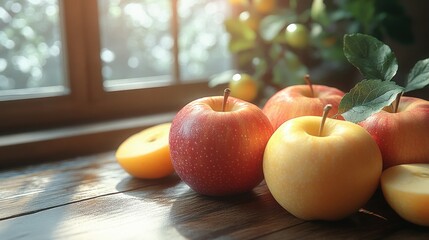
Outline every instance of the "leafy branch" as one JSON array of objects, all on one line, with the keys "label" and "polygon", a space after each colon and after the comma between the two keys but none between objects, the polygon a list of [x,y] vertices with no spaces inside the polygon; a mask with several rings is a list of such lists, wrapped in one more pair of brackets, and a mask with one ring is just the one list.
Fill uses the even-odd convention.
[{"label": "leafy branch", "polygon": [[[260,82],[262,87],[270,87],[276,89],[280,89],[290,85],[302,84],[304,75],[313,71],[312,75],[320,82],[330,82],[339,78],[331,75],[331,70],[326,68],[332,65],[339,66],[347,70],[348,64],[343,52],[342,36],[346,33],[360,32],[378,37],[387,36],[401,43],[412,43],[411,20],[398,0],[347,0],[343,1],[321,0],[300,1],[296,0],[285,1],[273,0],[256,1],[248,0],[240,1],[229,1],[233,6],[234,14],[224,22],[229,38],[229,51],[234,54],[237,66],[237,73],[243,72],[251,75],[256,80]],[[392,69],[385,77],[390,78],[397,73],[395,69],[389,67],[396,64],[394,55],[389,55],[384,61],[385,65],[380,67]],[[367,71],[372,64],[368,62],[369,66],[361,70],[367,79],[385,79],[379,74],[385,70],[379,69],[374,72]],[[228,83],[228,78],[212,78],[210,86],[220,83]],[[288,28],[292,25],[298,26],[301,31],[288,32]],[[271,10],[261,12],[256,4],[262,4]],[[346,83],[342,81],[336,83],[349,87],[352,83]],[[377,50],[377,46],[372,46]]]},{"label": "leafy branch", "polygon": [[348,61],[359,70],[365,79],[360,82],[347,93],[345,95],[341,101],[339,108],[339,113],[348,121],[357,123],[364,120],[371,115],[380,111],[384,108],[389,106],[396,111],[397,107],[392,106],[393,103],[399,104],[399,98],[404,93],[422,88],[429,85],[429,58],[417,62],[408,75],[407,80],[403,86],[394,77],[398,69],[398,66],[396,58],[390,47],[385,44],[374,37],[363,34],[358,33],[354,34],[348,34],[344,35],[344,53]]}]

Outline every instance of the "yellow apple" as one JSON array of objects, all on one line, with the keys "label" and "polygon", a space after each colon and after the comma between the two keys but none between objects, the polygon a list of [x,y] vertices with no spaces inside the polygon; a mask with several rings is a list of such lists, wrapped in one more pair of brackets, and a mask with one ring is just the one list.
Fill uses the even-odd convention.
[{"label": "yellow apple", "polygon": [[259,28],[260,19],[254,14],[252,14],[248,11],[244,11],[239,14],[239,20],[249,26],[252,30],[257,31]]},{"label": "yellow apple", "polygon": [[308,30],[306,26],[302,24],[296,23],[292,23],[287,26],[285,30],[285,35],[286,43],[287,43],[294,48],[301,49],[303,49],[307,47],[309,43],[310,39],[310,35]]},{"label": "yellow apple", "polygon": [[289,212],[299,218],[306,220],[338,220],[346,217],[358,211],[370,198],[377,188],[382,169],[382,160],[380,151],[377,145],[370,135],[359,125],[345,121],[328,118],[323,126],[321,117],[313,116],[302,116],[287,121],[276,130],[268,142],[264,153],[263,168],[266,183],[273,196],[279,204]]},{"label": "yellow apple", "polygon": [[424,226],[429,226],[429,164],[402,164],[387,169],[382,173],[381,182],[382,191],[387,202],[402,218],[412,223]]},{"label": "yellow apple", "polygon": [[173,173],[174,171],[170,157],[169,142],[169,134],[171,123],[164,123],[146,129],[129,137],[120,145],[115,154],[117,161],[123,169],[131,175],[137,178],[149,179],[153,179],[165,177]]},{"label": "yellow apple", "polygon": [[250,75],[243,73],[239,74],[239,73],[235,74],[234,74],[230,82],[229,83],[229,88],[231,92],[231,96],[246,101],[250,102],[254,100],[257,96],[258,92],[258,84]]}]

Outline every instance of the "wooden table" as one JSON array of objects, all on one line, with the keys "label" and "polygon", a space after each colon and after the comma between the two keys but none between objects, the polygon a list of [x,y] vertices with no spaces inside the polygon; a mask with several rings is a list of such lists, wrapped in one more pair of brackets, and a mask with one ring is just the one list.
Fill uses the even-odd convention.
[{"label": "wooden table", "polygon": [[429,228],[418,227],[401,220],[385,203],[379,191],[364,208],[387,219],[361,212],[339,222],[305,221],[295,218],[279,206],[272,197],[264,183],[255,188],[253,192],[233,197],[219,198],[206,197],[195,193],[175,175],[162,180],[138,180],[129,176],[118,166],[112,152],[73,160],[38,165],[0,172],[0,239],[164,239],[312,239],[429,239]]}]

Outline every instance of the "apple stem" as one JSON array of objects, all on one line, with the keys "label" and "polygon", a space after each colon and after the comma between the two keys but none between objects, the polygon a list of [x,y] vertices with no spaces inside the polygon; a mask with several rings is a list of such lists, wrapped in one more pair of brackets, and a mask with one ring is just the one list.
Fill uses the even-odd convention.
[{"label": "apple stem", "polygon": [[314,94],[313,85],[311,81],[309,73],[308,75],[307,73],[304,77],[304,79],[306,83],[309,87],[311,92],[311,97],[314,97]]},{"label": "apple stem", "polygon": [[402,92],[398,94],[397,95],[395,101],[394,110],[393,108],[394,112],[395,113],[399,112],[398,111],[400,100],[403,94],[403,92]]},{"label": "apple stem", "polygon": [[322,120],[320,125],[319,132],[318,136],[322,136],[323,129],[325,124],[326,119],[330,110],[332,109],[332,105],[331,104],[327,104],[324,108],[323,111]]},{"label": "apple stem", "polygon": [[227,106],[227,101],[231,91],[229,88],[226,88],[224,91],[224,98],[222,106],[222,112],[225,112],[226,104]]}]

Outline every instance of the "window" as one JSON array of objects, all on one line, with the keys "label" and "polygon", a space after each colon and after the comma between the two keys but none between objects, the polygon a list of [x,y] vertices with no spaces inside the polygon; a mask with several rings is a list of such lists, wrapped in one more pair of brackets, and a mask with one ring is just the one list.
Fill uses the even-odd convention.
[{"label": "window", "polygon": [[195,98],[219,91],[207,87],[207,80],[210,75],[231,68],[232,61],[227,49],[227,35],[224,31],[222,21],[228,14],[228,5],[226,0],[75,0],[20,0],[0,0],[0,28],[5,29],[0,32],[0,105],[1,112],[0,132],[8,133],[24,129],[42,128],[133,116],[175,110]]},{"label": "window", "polygon": [[62,95],[67,93],[67,86],[65,80],[61,55],[61,45],[59,19],[59,9],[55,1],[47,1],[36,3],[32,3],[35,1],[3,1],[0,8],[0,23],[3,29],[0,33],[1,50],[0,65],[0,89],[1,91],[0,100],[11,100],[41,96]]},{"label": "window", "polygon": [[[222,89],[208,87],[207,80],[210,75],[231,68],[232,59],[227,50],[227,34],[223,28],[223,20],[229,13],[227,0],[0,0],[0,80],[0,167],[17,161],[28,162],[89,153],[102,150],[113,149],[119,142],[139,129],[134,123],[129,127],[119,122],[131,118],[177,111],[188,102],[199,97],[222,93]],[[100,123],[107,124],[96,128],[88,133],[86,129]],[[144,121],[140,127],[155,122],[149,119]],[[81,132],[88,135],[85,139],[78,136]]]}]

